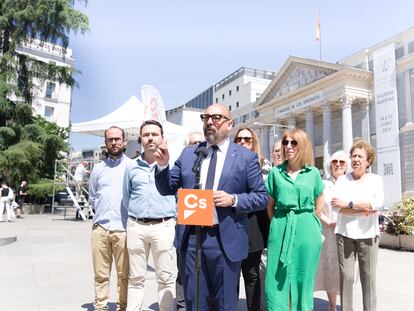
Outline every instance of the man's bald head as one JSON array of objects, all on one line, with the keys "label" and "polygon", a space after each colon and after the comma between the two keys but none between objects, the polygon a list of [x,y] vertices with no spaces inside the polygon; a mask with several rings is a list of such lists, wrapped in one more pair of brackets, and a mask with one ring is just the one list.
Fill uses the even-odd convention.
[{"label": "man's bald head", "polygon": [[232,127],[233,123],[230,112],[225,106],[221,104],[216,103],[209,106],[206,110],[204,114],[203,129],[206,140],[211,144],[216,145],[228,138],[229,132]]},{"label": "man's bald head", "polygon": [[232,120],[230,111],[229,111],[227,107],[219,103],[214,103],[216,104],[213,104],[208,107],[207,108],[205,113],[208,114],[220,114],[224,116],[229,120]]}]

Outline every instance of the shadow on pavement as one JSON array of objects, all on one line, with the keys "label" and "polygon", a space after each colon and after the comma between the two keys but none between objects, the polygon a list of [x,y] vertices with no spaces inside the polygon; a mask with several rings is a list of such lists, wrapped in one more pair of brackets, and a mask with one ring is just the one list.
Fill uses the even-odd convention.
[{"label": "shadow on pavement", "polygon": [[[86,310],[84,311],[94,311],[93,303],[86,303],[80,306],[84,309]],[[116,311],[116,303],[110,302],[108,305],[108,311]]]}]

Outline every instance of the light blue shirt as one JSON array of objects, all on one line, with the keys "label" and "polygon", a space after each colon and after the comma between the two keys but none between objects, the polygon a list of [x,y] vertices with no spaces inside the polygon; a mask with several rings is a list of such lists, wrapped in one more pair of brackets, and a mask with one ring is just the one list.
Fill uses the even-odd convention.
[{"label": "light blue shirt", "polygon": [[176,205],[175,196],[162,196],[158,191],[155,184],[155,178],[156,162],[150,165],[144,160],[142,156],[140,156],[135,160],[128,164],[125,172],[124,179],[123,197],[124,203],[128,210],[128,214],[137,218],[153,218],[155,219],[167,217],[176,217]]},{"label": "light blue shirt", "polygon": [[124,155],[123,156],[115,160],[109,157],[98,164],[94,167],[91,173],[89,183],[89,203],[95,210],[95,216],[92,224],[98,224],[107,230],[114,231],[125,231],[128,216],[126,206],[123,205],[122,196],[124,175],[127,164],[133,161]]}]

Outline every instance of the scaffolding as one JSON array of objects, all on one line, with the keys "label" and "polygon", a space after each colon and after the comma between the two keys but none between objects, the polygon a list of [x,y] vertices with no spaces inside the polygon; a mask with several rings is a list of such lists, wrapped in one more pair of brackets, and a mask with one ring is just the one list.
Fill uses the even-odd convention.
[{"label": "scaffolding", "polygon": [[[89,193],[87,188],[88,186],[88,182],[82,180],[80,181],[76,180],[72,172],[76,164],[72,162],[70,158],[68,157],[59,160],[55,160],[54,177],[52,207],[52,216],[55,216],[59,211],[63,210],[63,218],[67,219],[70,217],[80,218],[85,221],[90,218],[94,217],[94,212],[88,202]],[[64,198],[57,196],[58,191],[63,188],[66,194]]]}]

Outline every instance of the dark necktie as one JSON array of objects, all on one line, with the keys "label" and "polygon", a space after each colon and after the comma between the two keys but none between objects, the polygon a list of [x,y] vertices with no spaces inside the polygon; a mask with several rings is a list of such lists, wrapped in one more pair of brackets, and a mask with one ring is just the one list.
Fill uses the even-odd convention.
[{"label": "dark necktie", "polygon": [[217,161],[217,150],[219,149],[216,145],[212,145],[211,147],[213,151],[210,161],[208,169],[207,177],[206,182],[205,189],[213,189],[214,181],[215,177],[215,173]]}]

